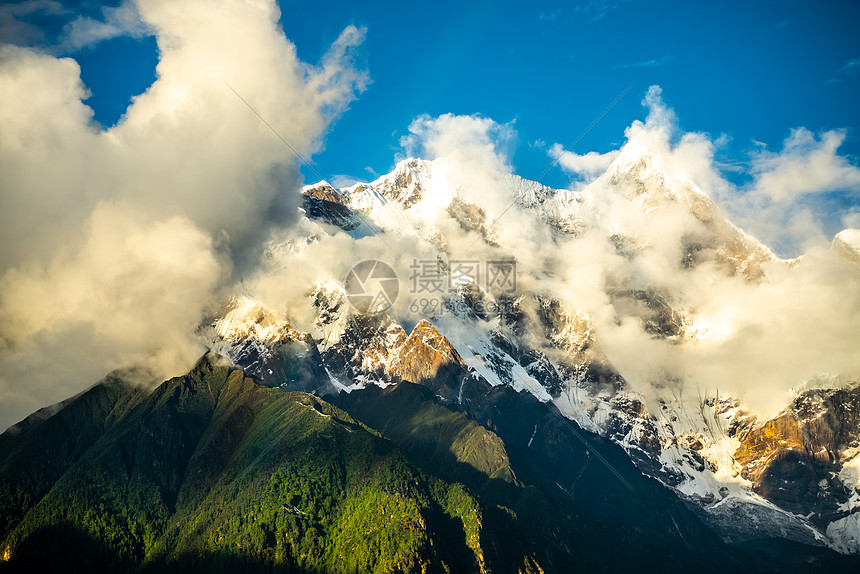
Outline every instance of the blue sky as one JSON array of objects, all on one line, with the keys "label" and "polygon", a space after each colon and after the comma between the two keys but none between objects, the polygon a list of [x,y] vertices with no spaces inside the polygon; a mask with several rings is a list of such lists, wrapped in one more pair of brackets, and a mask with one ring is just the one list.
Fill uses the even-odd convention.
[{"label": "blue sky", "polygon": [[[676,111],[682,131],[708,132],[714,140],[725,133],[716,158],[727,166],[742,167],[761,146],[777,151],[793,128],[804,127],[817,134],[832,129],[848,130],[838,153],[853,159],[859,154],[860,100],[860,8],[856,2],[647,2],[635,0],[596,0],[574,3],[439,2],[434,4],[395,2],[305,2],[281,0],[282,26],[304,62],[317,62],[347,24],[367,27],[366,41],[358,50],[359,63],[368,70],[371,84],[330,129],[323,140],[324,150],[311,158],[317,172],[331,180],[370,179],[391,169],[410,122],[422,114],[479,114],[501,123],[512,122],[518,136],[511,150],[515,172],[533,180],[550,162],[546,149],[555,142],[567,145],[629,84],[636,84],[572,150],[579,153],[615,149],[623,142],[624,127],[645,114],[640,102],[649,85],[661,85],[665,103]],[[88,101],[98,122],[110,127],[121,116],[131,96],[144,91],[154,79],[158,52],[154,38],[141,31],[81,49],[51,47],[67,22],[83,14],[99,17],[102,4],[83,1],[66,5],[71,10],[42,10],[18,19],[32,24],[27,33],[18,32],[18,43],[40,44],[76,59],[92,96]],[[543,182],[555,186],[569,185],[570,177],[556,167],[544,176]],[[819,209],[837,209],[852,198],[837,194],[823,200]],[[725,175],[740,184],[748,174],[728,169]],[[316,179],[305,167],[306,180]]]},{"label": "blue sky", "polygon": [[[438,155],[464,147],[489,159],[482,167],[506,168],[491,148],[500,136],[514,172],[535,179],[551,161],[549,149],[572,142],[621,92],[634,85],[541,181],[556,187],[579,184],[590,176],[576,165],[587,151],[586,163],[607,165],[625,139],[625,128],[649,115],[641,101],[650,94],[649,145],[711,193],[734,221],[786,257],[826,252],[835,233],[845,227],[860,228],[860,40],[857,2],[658,2],[607,0],[578,3],[507,3],[301,2],[282,0],[279,22],[271,0],[116,0],[110,5],[90,0],[24,0],[0,3],[0,337],[21,346],[0,351],[0,425],[84,388],[112,369],[139,359],[166,375],[186,372],[201,351],[196,331],[212,302],[259,262],[261,247],[277,233],[296,231],[297,173],[291,152],[219,80],[227,80],[296,149],[322,148],[312,155],[313,170],[336,184],[387,173],[403,153],[402,137]],[[291,268],[281,287],[304,289],[367,247],[335,235],[318,259],[326,274],[309,267],[305,276]],[[661,135],[697,133],[672,148]],[[302,167],[305,183],[315,182],[316,174]],[[133,95],[143,94],[121,122]],[[842,312],[839,324],[849,324],[855,315]]]},{"label": "blue sky", "polygon": [[[636,87],[576,146],[575,151],[607,151],[623,141],[623,129],[644,112],[639,104],[648,85],[659,84],[668,104],[676,110],[683,130],[730,135],[729,160],[743,161],[743,151],[755,141],[777,146],[794,127],[804,126],[814,131],[846,127],[851,132],[842,152],[858,153],[856,129],[860,124],[860,66],[845,67],[860,56],[860,8],[856,3],[762,2],[629,2],[545,3],[472,3],[465,10],[453,3],[421,8],[381,2],[366,8],[352,8],[334,3],[311,8],[292,2],[282,3],[284,28],[305,59],[313,60],[345,24],[356,23],[368,26],[366,56],[373,84],[334,128],[326,143],[327,151],[316,158],[322,172],[361,175],[365,165],[379,171],[389,168],[391,148],[416,114],[479,113],[504,123],[513,120],[520,139],[514,158],[520,176],[535,177],[548,162],[544,150],[534,148],[535,141],[570,143],[631,81]],[[565,176],[557,170],[546,177],[552,184],[563,185]],[[366,142],[356,149],[356,137]]]}]

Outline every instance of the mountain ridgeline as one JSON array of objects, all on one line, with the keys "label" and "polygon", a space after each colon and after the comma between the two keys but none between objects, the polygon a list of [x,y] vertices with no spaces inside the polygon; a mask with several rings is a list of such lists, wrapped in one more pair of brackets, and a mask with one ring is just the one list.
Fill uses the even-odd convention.
[{"label": "mountain ridgeline", "polygon": [[[62,405],[57,413],[29,418],[0,436],[0,504],[3,571],[174,572],[471,572],[684,571],[755,572],[757,556],[726,545],[674,496],[657,482],[642,475],[617,445],[584,431],[532,397],[507,387],[471,389],[486,395],[479,408],[464,410],[444,405],[432,389],[442,381],[409,382],[332,397],[336,405],[310,394],[262,386],[211,353],[189,373],[146,391],[113,375]],[[844,558],[824,553],[813,565],[832,566]]]},{"label": "mountain ridgeline", "polygon": [[3,434],[0,450],[0,494],[4,566],[15,572],[55,567],[64,571],[231,571],[238,567],[251,571],[344,572],[483,570],[488,547],[482,507],[465,487],[424,473],[408,461],[393,445],[343,411],[313,396],[260,387],[240,371],[206,357],[187,375],[166,382],[150,393],[115,379],[105,380],[65,406],[58,414],[43,421],[26,421]]},{"label": "mountain ridgeline", "polygon": [[[726,392],[694,392],[664,369],[655,380],[628,381],[606,351],[600,326],[576,298],[560,292],[559,264],[583,244],[624,270],[600,294],[617,325],[638,328],[637,339],[666,354],[686,349],[719,348],[725,332],[679,288],[655,287],[637,279],[657,249],[648,234],[661,227],[679,235],[662,242],[680,278],[695,271],[745,289],[781,280],[809,263],[780,260],[765,246],[732,224],[702,190],[635,145],[627,145],[606,173],[581,191],[556,190],[505,173],[487,181],[513,199],[510,209],[544,238],[546,260],[528,252],[504,256],[536,259],[513,292],[496,291],[461,272],[440,306],[425,315],[366,314],[351,306],[346,289],[333,279],[302,287],[308,309],[302,325],[248,297],[234,298],[199,328],[210,349],[190,372],[149,389],[134,385],[127,371],[117,371],[78,396],[35,413],[0,436],[0,572],[231,572],[372,573],[765,572],[859,572],[860,565],[860,380],[802,385],[779,414],[761,420]],[[376,232],[407,238],[440,262],[457,259],[451,241],[479,242],[497,256],[511,247],[505,230],[446,177],[445,165],[411,158],[377,181],[337,190],[324,182],[305,188],[299,223],[267,246],[270,263],[290,271],[313,246],[329,238],[357,241]],[[860,236],[848,229],[835,239],[827,264],[850,286],[860,279]],[[635,217],[637,233],[625,228]]]}]

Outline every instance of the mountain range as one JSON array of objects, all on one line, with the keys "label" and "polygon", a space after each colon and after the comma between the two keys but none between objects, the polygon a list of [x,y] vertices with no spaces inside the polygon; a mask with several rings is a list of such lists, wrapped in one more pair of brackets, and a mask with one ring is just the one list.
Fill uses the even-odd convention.
[{"label": "mountain range", "polygon": [[[860,231],[845,229],[819,263],[802,258],[785,260],[731,222],[709,195],[665,158],[631,140],[601,176],[574,189],[554,189],[512,174],[476,171],[450,161],[407,158],[379,180],[338,189],[324,181],[302,189],[299,223],[267,244],[266,265],[289,272],[328,238],[356,247],[381,246],[371,257],[390,264],[400,278],[399,293],[382,312],[363,312],[350,302],[356,292],[338,277],[319,277],[297,289],[306,311],[268,305],[267,297],[233,296],[199,327],[209,350],[190,372],[152,388],[135,384],[134,368],[118,371],[76,397],[35,413],[0,436],[0,570],[160,571],[439,572],[703,571],[722,572],[858,571],[860,564],[860,377],[842,370],[787,380],[784,391],[754,392],[770,362],[745,364],[731,345],[746,310],[737,301],[783,284],[821,264],[849,286],[860,280]],[[515,270],[515,281],[493,281],[504,264]],[[361,286],[379,290],[371,275]]]}]

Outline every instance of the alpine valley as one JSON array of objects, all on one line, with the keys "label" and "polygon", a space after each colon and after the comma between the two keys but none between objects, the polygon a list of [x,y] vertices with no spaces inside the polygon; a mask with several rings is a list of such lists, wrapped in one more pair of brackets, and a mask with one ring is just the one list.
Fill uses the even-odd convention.
[{"label": "alpine valley", "polygon": [[[0,435],[0,571],[272,572],[860,572],[860,381],[839,367],[813,373],[732,343],[763,316],[778,325],[786,316],[766,307],[776,289],[804,284],[798,278],[822,272],[854,295],[860,290],[860,230],[838,233],[829,251],[786,261],[732,223],[670,153],[648,144],[646,131],[633,135],[602,173],[573,189],[554,189],[500,170],[482,170],[466,161],[405,159],[387,176],[339,189],[325,182],[303,188],[297,224],[272,237],[263,258],[266,274],[246,278],[246,293],[231,297],[199,327],[209,349],[190,372],[152,387],[141,386],[134,368],[113,372],[86,392],[37,412]],[[373,273],[358,278],[362,296],[385,294],[384,305],[363,314],[345,277],[354,263],[378,259],[400,276],[396,298]],[[324,266],[329,248],[354,255],[332,266],[328,276],[306,272]],[[289,304],[273,304],[278,285],[289,285]],[[814,307],[802,318],[823,335],[831,326],[815,322]],[[792,348],[765,330],[773,349]]]}]

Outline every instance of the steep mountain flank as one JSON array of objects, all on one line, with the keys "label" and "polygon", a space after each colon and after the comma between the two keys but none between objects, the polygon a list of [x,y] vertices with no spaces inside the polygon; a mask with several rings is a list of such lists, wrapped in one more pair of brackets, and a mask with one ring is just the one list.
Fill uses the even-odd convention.
[{"label": "steep mountain flank", "polygon": [[[292,571],[483,571],[482,510],[464,488],[420,472],[388,444],[343,412],[310,395],[265,388],[213,358],[205,358],[189,375],[168,381],[150,393],[116,384],[100,385],[42,423],[28,425],[13,436],[4,433],[3,482],[17,482],[19,488],[2,490],[3,508],[17,508],[20,518],[6,516],[3,546],[4,566],[14,571],[60,567],[81,571],[177,570],[201,571],[235,566]],[[91,428],[94,419],[96,438],[65,468],[52,469],[53,451],[68,449],[70,433],[54,433],[61,421],[74,435]],[[110,415],[116,409],[94,408],[94,396],[112,396],[115,404],[137,399],[115,422]],[[45,446],[41,451],[17,448],[24,441]],[[31,461],[26,473],[20,467]]]}]

